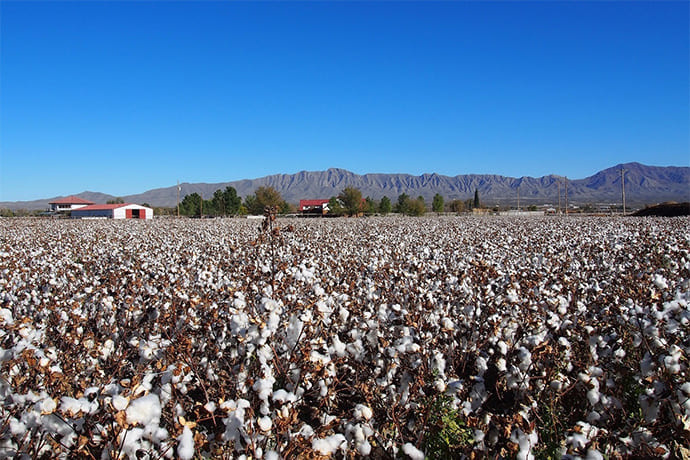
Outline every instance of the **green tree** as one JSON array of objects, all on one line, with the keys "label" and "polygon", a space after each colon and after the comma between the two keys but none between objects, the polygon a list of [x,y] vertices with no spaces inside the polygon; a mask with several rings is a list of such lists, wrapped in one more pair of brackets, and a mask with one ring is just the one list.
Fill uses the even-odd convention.
[{"label": "green tree", "polygon": [[432,205],[432,210],[437,213],[439,213],[443,212],[444,208],[444,198],[438,193],[437,192],[433,198]]},{"label": "green tree", "polygon": [[426,206],[423,197],[420,196],[415,200],[410,201],[408,212],[407,214],[411,216],[421,216],[425,214],[426,210]]},{"label": "green tree", "polygon": [[210,200],[203,200],[203,205],[202,207],[203,215],[210,215],[215,216],[220,215],[220,212],[216,207],[212,199]]},{"label": "green tree", "polygon": [[283,200],[280,206],[279,207],[279,213],[282,214],[288,214],[296,211],[296,207]]},{"label": "green tree", "polygon": [[376,213],[378,206],[376,202],[370,197],[367,196],[365,199],[364,208],[364,213],[367,215],[371,215]]},{"label": "green tree", "polygon": [[478,189],[475,189],[473,205],[473,208],[480,208],[480,202]]},{"label": "green tree", "polygon": [[241,198],[237,194],[236,188],[229,186],[228,185],[223,193],[225,206],[225,215],[234,215],[238,213],[240,207],[242,202]]},{"label": "green tree", "polygon": [[105,203],[110,204],[124,204],[124,199],[121,197],[116,197],[116,198],[109,200]]},{"label": "green tree", "polygon": [[250,214],[255,215],[263,215],[264,209],[267,206],[275,206],[282,210],[284,209],[286,204],[279,192],[272,187],[268,186],[261,186],[256,190],[254,194],[245,198],[245,206]]},{"label": "green tree", "polygon": [[246,210],[246,214],[252,214],[259,215],[258,212],[253,212],[261,207],[257,204],[257,200],[256,195],[253,194],[246,197],[242,206]]},{"label": "green tree", "polygon": [[346,212],[340,200],[336,197],[331,197],[328,203],[328,215],[338,216],[342,215]]},{"label": "green tree", "polygon": [[345,187],[338,196],[338,198],[342,203],[344,209],[348,215],[353,216],[359,214],[362,210],[362,196],[361,191],[353,187]]},{"label": "green tree", "polygon": [[410,206],[411,200],[407,194],[403,193],[399,195],[397,203],[395,209],[396,212],[402,214],[408,214]]},{"label": "green tree", "polygon": [[455,212],[457,213],[464,212],[466,208],[465,203],[464,201],[458,199],[451,201],[449,204],[449,208],[451,212]]},{"label": "green tree", "polygon": [[226,212],[227,207],[224,194],[221,189],[217,189],[214,193],[211,202],[212,208],[213,206],[214,215],[226,215],[227,211]]},{"label": "green tree", "polygon": [[188,216],[201,215],[202,198],[197,192],[190,194],[185,196],[180,204],[180,214]]},{"label": "green tree", "polygon": [[392,210],[392,205],[390,199],[386,196],[385,196],[380,200],[379,207],[379,212],[384,215],[389,214]]}]

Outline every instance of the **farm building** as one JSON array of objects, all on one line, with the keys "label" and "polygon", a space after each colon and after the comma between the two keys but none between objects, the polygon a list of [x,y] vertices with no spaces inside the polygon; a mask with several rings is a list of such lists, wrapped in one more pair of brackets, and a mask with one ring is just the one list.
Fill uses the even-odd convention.
[{"label": "farm building", "polygon": [[299,205],[299,209],[301,213],[310,214],[326,214],[328,211],[328,207],[329,199],[310,199],[306,200],[300,200]]},{"label": "farm building", "polygon": [[119,204],[94,204],[71,211],[71,218],[100,218],[123,219],[153,219],[153,209],[140,205],[128,203],[123,203]]},{"label": "farm building", "polygon": [[50,211],[55,212],[70,211],[88,206],[94,204],[93,202],[74,196],[69,196],[67,197],[58,199],[49,203],[50,207]]}]

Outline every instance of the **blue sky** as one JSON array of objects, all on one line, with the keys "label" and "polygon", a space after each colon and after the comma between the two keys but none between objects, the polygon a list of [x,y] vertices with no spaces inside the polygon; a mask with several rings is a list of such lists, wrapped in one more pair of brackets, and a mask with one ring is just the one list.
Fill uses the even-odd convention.
[{"label": "blue sky", "polygon": [[0,1],[0,201],[30,200],[93,190],[120,196],[173,185],[178,181],[212,183],[339,166],[357,173],[383,172],[459,174],[492,173],[518,177],[556,173],[579,179],[619,163],[633,161],[654,165],[690,166],[689,2],[508,2],[242,2],[218,1],[24,2]]}]

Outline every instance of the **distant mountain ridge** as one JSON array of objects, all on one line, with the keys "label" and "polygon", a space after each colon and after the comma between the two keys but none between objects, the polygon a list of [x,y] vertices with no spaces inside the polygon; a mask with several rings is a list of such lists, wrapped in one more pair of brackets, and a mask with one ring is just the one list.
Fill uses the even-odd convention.
[{"label": "distant mountain ridge", "polygon": [[[564,177],[555,175],[516,178],[497,175],[472,174],[453,176],[440,175],[435,173],[419,175],[378,173],[359,175],[343,169],[333,168],[324,171],[303,171],[293,174],[277,174],[259,178],[217,183],[181,183],[180,199],[190,193],[200,193],[206,200],[210,198],[216,190],[232,186],[242,198],[252,194],[258,187],[269,186],[278,190],[286,201],[297,204],[300,199],[327,198],[337,195],[342,189],[349,186],[358,188],[363,194],[377,200],[386,195],[394,202],[402,192],[412,197],[423,196],[428,203],[437,192],[447,201],[458,199],[465,200],[473,197],[476,188],[479,192],[482,202],[488,206],[515,204],[519,193],[521,205],[558,203],[558,188],[561,183],[561,199],[564,204],[565,194]],[[603,170],[587,178],[567,181],[569,203],[577,204],[598,203],[621,203],[621,168],[625,169],[625,184],[626,200],[631,206],[671,201],[690,201],[690,167],[669,167],[649,166],[638,163],[626,163]],[[177,185],[122,197],[126,202],[147,203],[153,206],[171,207],[177,204]],[[19,209],[46,209],[49,202],[59,197],[46,199],[20,202],[0,202],[0,208]],[[102,203],[115,197],[97,192],[86,191],[75,195],[95,202]]]}]

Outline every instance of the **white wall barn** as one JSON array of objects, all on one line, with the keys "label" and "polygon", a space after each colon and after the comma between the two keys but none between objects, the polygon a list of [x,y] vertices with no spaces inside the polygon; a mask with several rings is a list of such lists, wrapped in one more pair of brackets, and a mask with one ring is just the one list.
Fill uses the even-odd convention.
[{"label": "white wall barn", "polygon": [[94,203],[90,201],[74,196],[68,196],[68,197],[57,199],[49,203],[51,212],[69,211],[74,209],[78,209],[89,205],[93,205]]},{"label": "white wall barn", "polygon": [[83,218],[81,219],[96,218],[127,219],[153,219],[153,209],[151,208],[135,204],[97,204],[88,206],[71,211],[71,218]]}]

